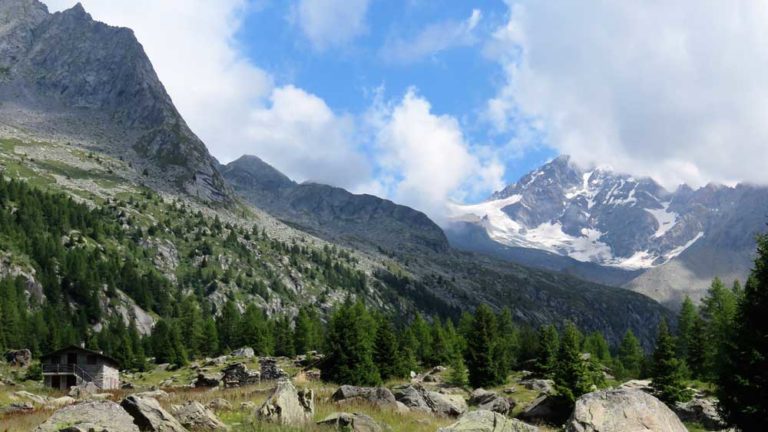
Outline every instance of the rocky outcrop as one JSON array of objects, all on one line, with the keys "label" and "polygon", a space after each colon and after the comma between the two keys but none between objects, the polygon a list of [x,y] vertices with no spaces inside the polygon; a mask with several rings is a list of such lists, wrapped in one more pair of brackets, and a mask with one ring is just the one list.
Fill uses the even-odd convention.
[{"label": "rocky outcrop", "polygon": [[568,417],[570,407],[559,398],[549,395],[542,395],[533,401],[520,413],[519,418],[523,420],[538,424],[543,423],[554,425],[561,425]]},{"label": "rocky outcrop", "polygon": [[134,419],[134,422],[142,432],[186,432],[186,428],[172,415],[162,408],[155,398],[131,396],[125,398],[121,403],[122,408]]},{"label": "rocky outcrop", "polygon": [[539,428],[524,423],[515,419],[510,419],[501,414],[486,410],[479,410],[470,412],[464,415],[455,423],[447,427],[438,429],[438,432],[537,432]]},{"label": "rocky outcrop", "polygon": [[290,380],[280,380],[272,393],[258,410],[256,414],[259,418],[284,425],[297,426],[303,425],[310,421],[314,412],[314,394],[312,390],[297,390]]},{"label": "rocky outcrop", "polygon": [[52,432],[64,430],[73,431],[141,432],[139,427],[134,423],[134,419],[116,403],[109,401],[91,401],[65,407],[58,410],[47,420],[36,428],[34,432]]},{"label": "rocky outcrop", "polygon": [[496,394],[496,393],[479,388],[473,391],[470,397],[469,404],[476,406],[480,410],[486,410],[496,412],[500,414],[505,415],[514,407],[509,400]]},{"label": "rocky outcrop", "polygon": [[625,389],[617,389],[594,392],[581,396],[576,402],[573,413],[568,421],[566,428],[566,432],[615,432],[634,431],[687,432],[686,428],[674,412],[656,398],[642,391]]},{"label": "rocky outcrop", "polygon": [[247,347],[243,347],[241,348],[236,350],[231,353],[231,357],[236,357],[253,358],[255,355],[253,348]]},{"label": "rocky outcrop", "polygon": [[384,387],[361,387],[345,385],[335,391],[331,397],[333,401],[342,404],[353,402],[365,402],[381,408],[397,409],[397,400],[391,391]]},{"label": "rocky outcrop", "polygon": [[696,423],[701,425],[709,430],[722,430],[727,426],[720,415],[717,408],[717,399],[700,395],[694,395],[693,400],[686,402],[677,402],[672,408],[682,421]]},{"label": "rocky outcrop", "polygon": [[221,398],[217,398],[210,401],[206,406],[210,409],[215,411],[232,410],[232,406],[230,402],[225,399]]},{"label": "rocky outcrop", "polygon": [[527,380],[520,381],[520,384],[524,386],[527,389],[537,391],[541,394],[549,395],[554,393],[554,381],[549,379],[529,379]]},{"label": "rocky outcrop", "polygon": [[144,398],[152,398],[160,400],[168,399],[170,396],[168,393],[161,389],[152,390],[143,392],[135,393],[134,396]]},{"label": "rocky outcrop", "polygon": [[172,410],[173,414],[182,425],[192,430],[199,431],[226,431],[230,428],[220,420],[215,414],[200,403],[196,401],[190,401],[181,406],[175,406]]},{"label": "rocky outcrop", "polygon": [[423,388],[421,391],[413,386],[411,385],[393,388],[393,393],[397,401],[402,403],[411,410],[427,412],[431,412],[431,408],[427,403],[422,395]]},{"label": "rocky outcrop", "polygon": [[442,416],[457,417],[467,412],[468,406],[463,396],[459,395],[445,394],[433,391],[425,391],[423,395],[426,402],[434,414]]},{"label": "rocky outcrop", "polygon": [[94,394],[98,393],[100,389],[92,382],[87,382],[71,387],[71,388],[68,394],[70,396],[77,399],[84,399],[89,397]]},{"label": "rocky outcrop", "polygon": [[278,380],[289,377],[287,373],[277,366],[277,361],[272,358],[260,358],[260,376],[262,380]]},{"label": "rocky outcrop", "polygon": [[5,352],[4,356],[5,360],[10,366],[21,367],[27,367],[31,364],[32,356],[30,349],[21,349],[19,350],[10,350]]},{"label": "rocky outcrop", "polygon": [[384,430],[374,419],[364,414],[358,413],[353,413],[338,412],[328,415],[326,418],[316,423],[324,426],[335,426],[337,430],[348,432],[383,432]]},{"label": "rocky outcrop", "polygon": [[207,374],[200,372],[197,376],[195,380],[193,381],[192,386],[198,388],[211,388],[218,387],[223,377],[219,374]]},{"label": "rocky outcrop", "polygon": [[254,371],[249,371],[247,367],[244,363],[237,363],[226,367],[222,371],[223,375],[222,380],[226,388],[237,387],[258,383],[261,378],[260,372]]}]

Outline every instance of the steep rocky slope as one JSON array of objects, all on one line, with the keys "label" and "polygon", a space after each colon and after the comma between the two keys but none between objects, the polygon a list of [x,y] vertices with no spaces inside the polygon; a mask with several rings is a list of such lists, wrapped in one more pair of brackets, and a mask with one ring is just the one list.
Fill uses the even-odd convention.
[{"label": "steep rocky slope", "polygon": [[45,5],[36,0],[3,0],[0,4],[0,128],[5,136],[77,144],[129,160],[136,171],[145,173],[147,182],[158,188],[181,191],[210,202],[230,202],[229,192],[205,146],[188,127],[175,108],[154,70],[141,45],[129,29],[112,27],[93,20],[80,4],[63,12],[49,14]]}]

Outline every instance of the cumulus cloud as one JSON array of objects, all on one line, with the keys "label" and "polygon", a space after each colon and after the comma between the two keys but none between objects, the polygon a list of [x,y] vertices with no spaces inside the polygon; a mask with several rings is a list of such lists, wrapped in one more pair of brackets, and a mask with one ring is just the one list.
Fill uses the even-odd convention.
[{"label": "cumulus cloud", "polygon": [[514,130],[524,124],[544,132],[549,143],[564,153],[570,154],[581,164],[609,164],[618,170],[654,177],[671,187],[683,181],[697,185],[710,181],[730,182],[737,180],[766,183],[768,178],[765,162],[768,155],[768,29],[768,5],[764,2],[734,2],[726,0],[684,0],[672,2],[636,0],[601,2],[509,0],[509,21],[495,33],[485,50],[490,56],[499,60],[506,74],[506,83],[488,104],[487,115],[499,132]]},{"label": "cumulus cloud", "polygon": [[504,167],[491,157],[481,158],[482,149],[473,148],[467,141],[457,120],[451,116],[433,114],[431,104],[411,88],[399,102],[387,104],[378,103],[370,114],[370,121],[375,130],[375,145],[380,153],[378,158],[380,174],[376,183],[368,187],[399,202],[423,210],[439,222],[443,221],[446,211],[446,205],[450,200],[461,201],[468,195],[500,188]]},{"label": "cumulus cloud", "polygon": [[[248,5],[245,0],[222,0],[214,2],[203,0],[124,0],[118,1],[82,0],[84,6],[95,18],[108,24],[128,27],[134,30],[176,106],[192,129],[206,143],[212,154],[225,163],[244,154],[252,154],[262,157],[298,181],[313,180],[344,187],[352,187],[369,180],[369,172],[364,158],[360,155],[351,138],[351,122],[345,115],[337,115],[318,97],[291,86],[276,87],[270,74],[253,64],[241,53],[235,41],[235,35]],[[61,10],[73,6],[76,0],[46,0],[51,10]]]},{"label": "cumulus cloud", "polygon": [[322,50],[343,45],[366,32],[366,14],[371,0],[298,0],[294,10],[293,18],[316,50]]},{"label": "cumulus cloud", "polygon": [[415,62],[443,51],[457,47],[474,45],[479,41],[474,31],[482,18],[481,10],[474,9],[465,21],[445,21],[428,25],[412,39],[393,38],[387,41],[380,54],[384,60],[396,63],[408,63]]}]

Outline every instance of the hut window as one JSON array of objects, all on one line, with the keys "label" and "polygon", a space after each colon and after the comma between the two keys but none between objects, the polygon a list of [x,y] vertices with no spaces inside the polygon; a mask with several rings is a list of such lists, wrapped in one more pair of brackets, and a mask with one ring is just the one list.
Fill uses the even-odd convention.
[{"label": "hut window", "polygon": [[95,355],[88,355],[87,358],[87,364],[90,365],[96,365],[97,363],[97,356]]}]

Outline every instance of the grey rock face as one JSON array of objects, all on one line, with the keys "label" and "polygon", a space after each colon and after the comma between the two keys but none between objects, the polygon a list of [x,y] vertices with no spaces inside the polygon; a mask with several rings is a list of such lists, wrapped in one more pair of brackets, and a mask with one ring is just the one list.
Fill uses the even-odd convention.
[{"label": "grey rock face", "polygon": [[310,421],[314,412],[314,393],[310,390],[304,390],[298,391],[289,380],[280,380],[272,394],[257,411],[257,417],[270,421],[285,425],[300,426],[305,424]]},{"label": "grey rock face", "polygon": [[524,423],[515,419],[510,419],[498,413],[486,410],[479,410],[470,412],[464,415],[455,423],[447,427],[439,429],[438,432],[537,432],[539,428]]},{"label": "grey rock face", "polygon": [[324,419],[318,422],[316,424],[327,426],[335,426],[337,430],[355,432],[383,432],[384,430],[375,420],[365,414],[357,413],[336,412],[329,415]]},{"label": "grey rock face", "polygon": [[281,369],[277,366],[277,360],[270,358],[262,358],[259,360],[260,366],[260,373],[261,379],[266,380],[277,380],[285,378],[288,376],[286,372]]},{"label": "grey rock face", "polygon": [[567,424],[566,432],[614,432],[633,431],[684,432],[688,430],[676,415],[669,408],[656,398],[644,392],[637,390],[622,389],[601,391],[584,395],[577,400],[573,413]]},{"label": "grey rock face", "polygon": [[391,391],[384,387],[361,387],[345,385],[335,391],[331,397],[332,400],[339,403],[346,403],[358,401],[363,401],[382,408],[389,408],[396,409],[397,405],[397,400]]},{"label": "grey rock face", "polygon": [[393,393],[397,401],[402,403],[411,410],[415,410],[427,412],[431,412],[431,409],[421,394],[423,393],[413,386],[409,385],[393,389]]},{"label": "grey rock face", "polygon": [[137,169],[147,169],[149,176],[148,181],[175,191],[181,190],[205,200],[227,203],[230,199],[230,193],[205,146],[186,125],[159,80],[141,45],[129,29],[112,27],[93,20],[79,4],[66,11],[50,14],[42,3],[35,0],[8,0],[0,8],[0,112],[4,125],[37,139],[78,143],[132,160]]},{"label": "grey rock face", "polygon": [[427,391],[422,394],[427,404],[436,415],[452,417],[457,417],[468,411],[468,405],[464,398],[460,395],[452,395],[444,394],[432,391]]},{"label": "grey rock face", "polygon": [[192,430],[201,431],[224,431],[229,429],[227,425],[222,422],[215,414],[197,401],[190,401],[183,405],[176,407],[172,410],[173,414],[179,421],[182,425]]},{"label": "grey rock face", "polygon": [[478,407],[478,409],[492,411],[506,416],[512,407],[509,400],[500,396],[493,392],[482,389],[477,389],[472,392],[469,402],[470,404]]},{"label": "grey rock face", "polygon": [[147,397],[139,397],[132,395],[125,398],[121,403],[121,407],[133,418],[134,422],[142,432],[186,432],[186,428],[172,415],[163,409],[155,399]]},{"label": "grey rock face", "polygon": [[445,251],[449,245],[443,231],[423,213],[371,195],[357,195],[340,188],[314,183],[297,184],[268,164],[255,156],[245,156],[222,167],[222,173],[237,192],[254,205],[265,210],[278,218],[300,226],[330,240],[340,241],[367,248],[380,247],[391,250],[427,248],[431,251]]},{"label": "grey rock face", "polygon": [[249,371],[244,363],[237,363],[224,368],[222,381],[224,382],[225,387],[238,387],[258,383],[260,379],[260,373],[255,371]]},{"label": "grey rock face", "polygon": [[22,349],[18,350],[10,350],[5,352],[4,356],[5,360],[10,366],[21,367],[27,367],[31,363],[32,357],[31,351],[28,349]]},{"label": "grey rock face", "polygon": [[68,406],[58,410],[47,420],[36,428],[34,432],[51,432],[58,431],[68,428],[79,428],[67,430],[79,430],[86,431],[95,430],[100,431],[104,430],[112,432],[139,432],[140,430],[131,416],[116,403],[109,401],[90,401]]}]

